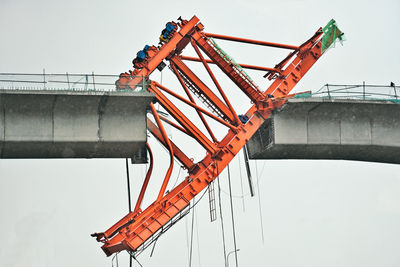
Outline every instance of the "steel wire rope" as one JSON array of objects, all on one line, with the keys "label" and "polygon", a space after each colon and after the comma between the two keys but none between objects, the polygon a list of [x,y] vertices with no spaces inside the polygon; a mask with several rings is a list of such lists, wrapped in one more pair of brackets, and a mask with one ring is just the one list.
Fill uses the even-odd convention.
[{"label": "steel wire rope", "polygon": [[133,258],[139,265],[141,267],[143,267],[143,265],[138,261],[136,257],[129,252],[127,253],[129,254],[131,259]]},{"label": "steel wire rope", "polygon": [[206,189],[202,195],[202,196],[192,205],[193,206],[188,209],[193,209],[200,201],[204,196],[208,190],[208,188],[206,188]]},{"label": "steel wire rope", "polygon": [[[246,197],[250,195],[250,193],[246,193],[248,194],[244,194],[243,196],[237,195],[232,195],[233,198],[242,198]],[[264,162],[263,166],[259,174],[256,175],[262,176],[260,175],[263,173],[265,165],[266,162]],[[229,195],[229,192],[227,192],[222,189],[221,188],[221,192],[227,195]]]},{"label": "steel wire rope", "polygon": [[[250,193],[248,193],[242,196],[240,195],[232,195],[233,198],[242,199],[244,197],[246,197],[250,195]],[[227,192],[222,189],[221,188],[221,192],[224,193],[224,194],[229,196],[230,195],[229,192]]]},{"label": "steel wire rope", "polygon": [[128,162],[128,158],[126,158],[125,161],[126,170],[127,182],[128,199],[128,202],[129,212],[133,211],[131,209],[131,200],[130,185],[129,168]]},{"label": "steel wire rope", "polygon": [[188,219],[185,215],[185,225],[186,241],[186,246],[187,250],[188,262],[189,260],[189,244],[188,229]]},{"label": "steel wire rope", "polygon": [[152,257],[156,244],[158,240],[158,237],[154,242],[154,244],[151,251],[150,256],[151,257]]},{"label": "steel wire rope", "polygon": [[[128,158],[126,158],[125,161],[126,171],[127,179],[127,183],[128,199],[129,213],[131,213],[132,212],[131,207],[131,200],[130,185],[129,168],[128,162]],[[129,266],[132,267],[132,259],[130,256],[130,262]]]},{"label": "steel wire rope", "polygon": [[241,199],[242,197],[243,212],[245,212],[245,204],[244,197],[243,182],[242,173],[241,164],[240,153],[238,153],[239,169],[240,178],[241,190],[242,195]]},{"label": "steel wire rope", "polygon": [[117,252],[114,256],[111,261],[112,263],[112,267],[114,267],[114,258],[116,262],[116,267],[119,267],[118,258],[118,256],[119,252]]},{"label": "steel wire rope", "polygon": [[198,219],[197,212],[195,216],[196,220],[196,229],[197,241],[198,257],[199,263],[199,267],[201,267],[201,263],[200,248],[200,243],[199,239],[200,239],[199,235],[198,224]]},{"label": "steel wire rope", "polygon": [[[224,230],[223,217],[221,201],[221,188],[219,178],[219,172],[218,163],[217,165],[215,159],[214,162],[215,167],[216,165],[217,173],[217,177],[218,191],[219,207],[221,222],[221,226],[223,243],[224,261],[226,267],[227,265],[226,252],[226,248]],[[215,168],[213,168],[213,178],[214,176],[214,172]]]},{"label": "steel wire rope", "polygon": [[180,176],[180,173],[182,168],[180,165],[181,169],[180,167],[177,175],[177,177],[173,186],[171,187],[174,188],[175,188],[176,185]]},{"label": "steel wire rope", "polygon": [[[192,257],[193,241],[193,237],[194,223],[195,211],[194,206],[192,212],[191,229],[191,237],[190,244],[189,261],[189,267],[193,266],[192,265]],[[195,196],[193,199],[193,202],[195,202]]]},{"label": "steel wire rope", "polygon": [[236,267],[238,267],[237,249],[236,242],[235,222],[234,217],[234,213],[232,197],[231,181],[230,174],[230,170],[229,163],[227,167],[228,173],[228,180],[230,196],[230,200],[231,216],[232,224],[233,238],[235,258]]},{"label": "steel wire rope", "polygon": [[[195,207],[201,200],[208,191],[208,188],[207,188],[198,200],[188,209],[189,211]],[[157,238],[154,242],[156,243],[161,236],[162,234],[161,235],[157,237]],[[154,243],[153,248],[151,254],[152,255],[155,245]],[[187,234],[187,230],[186,228],[186,232]],[[188,247],[188,243],[187,241],[187,245]]]},{"label": "steel wire rope", "polygon": [[260,191],[259,180],[259,175],[258,171],[257,162],[255,162],[256,169],[257,181],[257,188],[258,196],[259,212],[260,218],[261,230],[262,242],[264,245],[264,236],[263,223],[262,216],[261,199]]}]

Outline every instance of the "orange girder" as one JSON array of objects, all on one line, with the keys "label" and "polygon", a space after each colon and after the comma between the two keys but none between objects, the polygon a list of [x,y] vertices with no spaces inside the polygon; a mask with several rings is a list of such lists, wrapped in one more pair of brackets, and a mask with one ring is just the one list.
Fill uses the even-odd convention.
[{"label": "orange girder", "polygon": [[180,73],[182,78],[186,78],[190,83],[194,85],[195,94],[202,97],[210,107],[213,107],[214,113],[218,114],[222,118],[226,120],[232,122],[236,120],[233,115],[229,109],[210,89],[192,72],[188,66],[183,63],[179,56],[174,56],[169,60],[173,63],[172,66],[174,66],[178,69]]},{"label": "orange girder", "polygon": [[[184,167],[188,170],[195,166],[194,165],[193,161],[186,156],[172,140],[170,140],[171,145],[173,149],[174,155]],[[160,130],[159,129],[151,120],[147,119],[147,125],[148,129],[155,138],[159,141],[165,146],[167,146],[167,144],[164,139]]]},{"label": "orange girder", "polygon": [[289,45],[277,43],[262,41],[254,40],[245,38],[235,37],[217,34],[209,33],[204,33],[207,37],[224,40],[239,42],[258,45],[274,47],[279,48],[297,50],[300,48],[297,46]]},{"label": "orange girder", "polygon": [[[239,63],[237,64],[239,65],[243,68],[255,70],[265,71],[274,72],[279,72],[281,71],[275,68],[274,68],[259,66],[252,65]],[[200,62],[202,62],[200,58],[193,57],[187,56],[181,56],[181,59],[189,61]],[[206,59],[205,60],[206,62],[210,64],[215,64],[212,60]]]},{"label": "orange girder", "polygon": [[[171,67],[174,73],[177,77],[186,94],[191,102],[195,105],[196,105],[196,103],[188,88],[185,83],[183,79],[176,68],[172,63],[171,66]],[[206,120],[204,116],[200,111],[196,109],[196,111],[199,117],[203,123],[207,130],[207,131],[214,142],[217,142],[217,140],[209,125]]]}]

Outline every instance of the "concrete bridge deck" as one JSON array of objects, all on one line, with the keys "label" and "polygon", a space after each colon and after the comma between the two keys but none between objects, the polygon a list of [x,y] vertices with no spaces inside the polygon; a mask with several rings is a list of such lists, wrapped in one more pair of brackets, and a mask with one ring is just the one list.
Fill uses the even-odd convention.
[{"label": "concrete bridge deck", "polygon": [[284,107],[274,113],[272,117],[265,122],[248,143],[249,158],[254,159],[337,159],[392,163],[400,164],[400,106],[390,101],[385,101],[346,99],[327,99],[316,97],[309,98],[290,99]]},{"label": "concrete bridge deck", "polygon": [[145,144],[147,139],[146,130],[146,109],[153,97],[151,93],[124,92],[108,91],[110,92],[92,91],[17,90],[0,90],[0,158],[131,158],[138,162],[146,162],[146,151]]},{"label": "concrete bridge deck", "polygon": [[[0,158],[132,158],[134,162],[139,163],[146,161],[146,110],[149,103],[154,98],[152,94],[141,92],[127,92],[115,91],[116,75],[67,74],[0,74]],[[392,85],[332,85],[328,84],[312,94],[306,94],[306,98],[290,99],[284,107],[273,114],[256,133],[248,144],[249,155],[251,159],[338,159],[396,163],[400,162],[400,87]],[[138,87],[145,88],[145,79]]]}]

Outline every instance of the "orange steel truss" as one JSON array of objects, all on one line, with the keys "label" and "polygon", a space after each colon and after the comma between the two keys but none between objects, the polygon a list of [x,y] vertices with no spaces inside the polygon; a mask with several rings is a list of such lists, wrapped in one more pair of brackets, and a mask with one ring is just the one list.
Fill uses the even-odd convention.
[{"label": "orange steel truss", "polygon": [[[170,164],[156,200],[142,211],[141,204],[152,172],[153,156],[148,145],[151,163],[134,210],[128,214],[105,232],[92,234],[99,241],[104,243],[102,247],[107,256],[126,249],[131,255],[136,256],[162,233],[188,212],[190,201],[210,184],[231,161],[268,117],[274,109],[281,107],[292,95],[288,95],[293,88],[322,55],[321,46],[323,32],[321,28],[309,39],[299,46],[287,45],[207,33],[203,32],[203,26],[195,16],[189,20],[178,18],[179,22],[170,22],[170,32],[161,36],[159,48],[153,48],[133,71],[122,74],[116,84],[118,89],[134,89],[156,69],[163,65],[164,60],[168,61],[171,69],[177,77],[187,96],[186,98],[154,81],[149,81],[147,90],[155,95],[157,101],[175,120],[178,124],[159,116],[152,103],[150,107],[156,123],[147,118],[148,129],[170,152]],[[216,47],[211,38],[221,39],[292,50],[290,54],[273,68],[244,65],[242,66],[267,71],[266,77],[273,81],[269,88],[263,91],[245,74],[240,66],[232,61]],[[216,64],[254,104],[240,119],[208,64]],[[175,144],[167,136],[162,121],[166,122],[194,139],[206,150],[206,156],[196,164]],[[202,63],[210,76],[221,97],[219,97],[198,78],[183,61],[192,60]],[[184,181],[165,194],[175,158],[187,169],[188,174]],[[203,133],[171,100],[170,96],[186,104],[194,109],[203,123],[207,131]],[[213,119],[226,127],[228,132],[224,138],[218,140],[207,122],[206,117]],[[182,50],[189,44],[193,46],[198,58],[181,56]],[[195,96],[209,108],[203,108],[196,104]]]}]

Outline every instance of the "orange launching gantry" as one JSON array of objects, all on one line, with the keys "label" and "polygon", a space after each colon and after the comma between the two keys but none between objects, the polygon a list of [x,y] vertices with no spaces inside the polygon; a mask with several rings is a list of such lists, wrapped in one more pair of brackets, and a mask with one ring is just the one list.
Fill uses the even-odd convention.
[{"label": "orange launching gantry", "polygon": [[[270,115],[273,110],[282,106],[288,98],[294,96],[289,94],[294,87],[326,50],[337,38],[341,39],[342,34],[333,20],[324,28],[319,28],[312,37],[299,46],[281,44],[206,33],[198,18],[195,16],[188,21],[178,18],[179,22],[169,22],[161,33],[159,46],[145,46],[133,61],[134,70],[120,75],[120,79],[116,82],[117,90],[135,90],[136,86],[146,80],[155,69],[162,70],[166,65],[165,61],[169,62],[171,68],[184,90],[187,98],[154,81],[148,81],[147,91],[154,93],[157,101],[177,123],[171,121],[159,115],[156,111],[154,105],[149,104],[156,123],[147,118],[148,129],[170,152],[170,164],[156,200],[143,211],[141,205],[153,168],[153,155],[147,143],[150,156],[150,166],[139,195],[134,211],[128,214],[105,232],[92,234],[103,244],[102,248],[107,256],[126,249],[132,256],[136,256],[154,241],[171,226],[189,212],[190,201],[216,179],[223,170]],[[218,47],[213,38],[273,47],[290,50],[289,55],[273,68],[269,68],[235,63]],[[238,115],[208,64],[215,64],[225,73],[250,100],[253,105],[244,115]],[[205,158],[196,164],[179,147],[168,138],[162,121],[171,125],[197,141],[206,151]],[[185,180],[165,194],[166,189],[173,169],[174,157],[187,169],[188,174]],[[185,64],[184,60],[198,61],[203,64],[220,96],[215,93]],[[205,126],[206,131],[202,131],[170,101],[170,95],[193,108]],[[243,70],[245,68],[267,71],[264,76],[273,82],[266,91],[260,89]],[[225,137],[218,141],[206,119],[210,118],[226,127],[228,131]],[[190,43],[199,58],[181,56],[182,51]],[[197,104],[193,95],[200,99],[208,109],[202,108]]]}]

